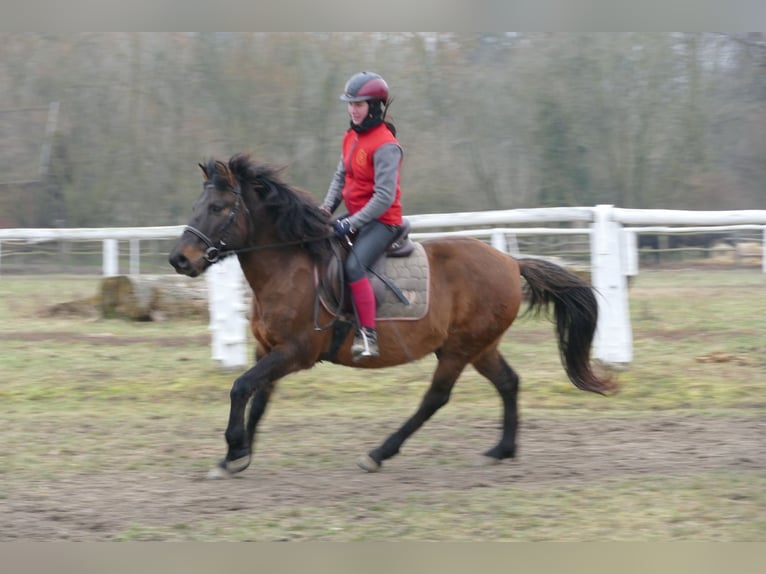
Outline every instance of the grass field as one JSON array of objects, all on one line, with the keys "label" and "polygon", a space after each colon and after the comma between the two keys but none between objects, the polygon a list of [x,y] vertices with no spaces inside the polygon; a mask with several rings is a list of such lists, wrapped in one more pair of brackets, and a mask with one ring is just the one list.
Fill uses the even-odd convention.
[{"label": "grass field", "polygon": [[449,403],[376,476],[358,472],[353,460],[387,436],[414,410],[432,374],[433,359],[375,372],[321,365],[283,380],[263,422],[253,465],[233,481],[203,481],[206,470],[226,452],[222,436],[228,412],[228,393],[236,373],[222,371],[211,361],[207,325],[200,321],[145,322],[46,316],[45,309],[53,304],[91,296],[98,291],[99,277],[55,276],[0,277],[0,399],[3,415],[0,436],[0,502],[8,511],[0,524],[0,540],[711,540],[763,541],[766,537],[766,355],[766,276],[755,270],[678,270],[641,272],[630,288],[635,360],[620,376],[621,393],[607,399],[574,389],[561,368],[550,322],[521,317],[507,333],[502,347],[522,379],[520,458],[494,467],[476,467],[471,457],[495,444],[501,404],[493,388],[470,368],[463,374]]}]

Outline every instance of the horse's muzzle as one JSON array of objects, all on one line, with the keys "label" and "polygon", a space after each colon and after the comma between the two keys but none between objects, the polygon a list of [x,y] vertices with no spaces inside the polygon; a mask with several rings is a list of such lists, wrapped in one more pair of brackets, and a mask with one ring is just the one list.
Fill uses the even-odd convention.
[{"label": "horse's muzzle", "polygon": [[183,252],[175,248],[169,255],[168,260],[171,266],[175,269],[177,273],[189,276],[190,277],[197,277],[201,272],[198,265],[193,264]]}]

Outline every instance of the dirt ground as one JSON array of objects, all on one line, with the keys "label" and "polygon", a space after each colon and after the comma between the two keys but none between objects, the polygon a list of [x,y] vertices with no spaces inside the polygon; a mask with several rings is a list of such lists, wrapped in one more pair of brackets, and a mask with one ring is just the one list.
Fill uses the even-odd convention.
[{"label": "dirt ground", "polygon": [[[317,504],[317,492],[326,506],[353,497],[375,496],[381,503],[406,501],[418,493],[441,492],[448,501],[450,494],[478,488],[496,489],[510,486],[533,489],[545,485],[596,485],[642,476],[687,477],[710,471],[761,473],[766,470],[766,418],[745,413],[741,416],[672,415],[666,414],[637,418],[537,418],[531,415],[522,422],[519,459],[492,466],[478,466],[476,455],[491,446],[497,431],[496,423],[471,421],[465,427],[446,417],[432,420],[420,432],[439,441],[412,439],[394,459],[386,462],[381,472],[367,475],[354,465],[355,457],[371,446],[366,437],[354,439],[356,422],[342,419],[313,433],[338,433],[344,437],[334,448],[346,465],[309,463],[310,449],[291,453],[298,456],[290,465],[274,464],[272,456],[290,456],[290,452],[270,452],[237,477],[224,481],[205,480],[205,471],[121,470],[106,468],[99,472],[19,481],[5,474],[0,531],[1,541],[109,541],[134,524],[168,526],[236,512],[257,515],[271,510]],[[307,429],[276,425],[269,431],[281,435],[307,433]],[[195,449],[194,436],[179,437],[177,447]],[[401,420],[379,421],[381,428],[395,428]],[[348,444],[359,444],[358,452],[348,452]]]}]

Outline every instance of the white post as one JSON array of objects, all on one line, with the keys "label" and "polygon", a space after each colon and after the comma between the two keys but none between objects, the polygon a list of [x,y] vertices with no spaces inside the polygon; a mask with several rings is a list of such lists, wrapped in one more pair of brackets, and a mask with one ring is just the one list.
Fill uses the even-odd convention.
[{"label": "white post", "polygon": [[612,219],[612,205],[599,205],[595,207],[591,238],[591,254],[592,282],[596,289],[599,302],[599,318],[594,343],[594,357],[604,363],[613,366],[624,366],[632,362],[632,338],[628,302],[627,282],[623,270],[622,260],[623,256],[621,236],[622,226]]},{"label": "white post", "polygon": [[521,255],[516,234],[509,234],[511,235],[506,235],[506,239],[508,247],[508,253],[513,256],[517,257]]},{"label": "white post", "polygon": [[491,243],[493,247],[500,251],[504,253],[508,253],[508,247],[505,236],[504,232],[496,230],[493,230],[491,234]]},{"label": "white post", "polygon": [[634,276],[638,275],[639,265],[639,257],[637,235],[635,231],[628,229],[623,229],[622,235],[623,245],[622,243],[623,259],[623,274],[627,276]]},{"label": "white post", "polygon": [[119,256],[118,239],[103,239],[102,264],[102,274],[107,277],[111,276],[115,276],[119,274]]},{"label": "white post", "polygon": [[208,287],[208,300],[210,320],[209,327],[212,339],[212,358],[220,363],[223,368],[230,369],[247,366],[247,322],[244,293],[245,282],[237,257],[227,257],[210,267],[205,273]]},{"label": "white post", "polygon": [[133,238],[129,240],[130,249],[129,262],[129,273],[134,276],[139,275],[140,271],[140,240],[136,238]]}]

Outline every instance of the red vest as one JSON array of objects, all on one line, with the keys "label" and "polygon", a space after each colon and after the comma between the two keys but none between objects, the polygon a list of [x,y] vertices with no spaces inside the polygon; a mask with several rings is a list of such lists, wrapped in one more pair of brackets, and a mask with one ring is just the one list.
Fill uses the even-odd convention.
[{"label": "red vest", "polygon": [[[358,133],[350,128],[345,134],[342,147],[345,170],[345,183],[342,194],[346,208],[350,214],[354,214],[363,208],[373,195],[374,185],[374,169],[373,156],[375,151],[384,144],[393,143],[399,145],[395,137],[383,123],[362,133]],[[400,187],[400,171],[397,172],[395,198],[393,203],[386,212],[377,219],[381,222],[390,225],[402,225],[402,209],[400,201],[401,192]]]}]

